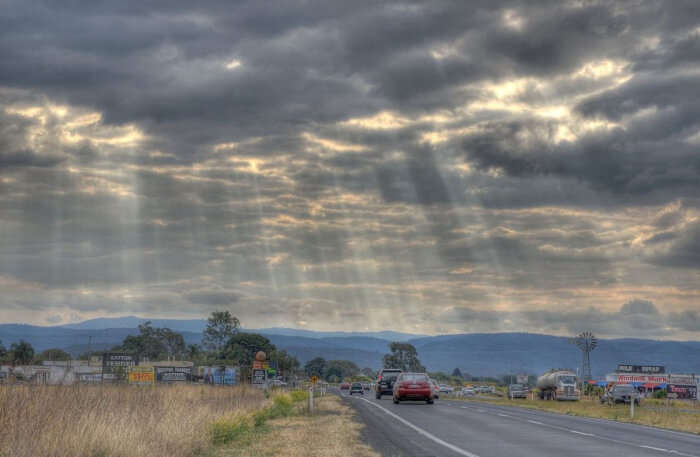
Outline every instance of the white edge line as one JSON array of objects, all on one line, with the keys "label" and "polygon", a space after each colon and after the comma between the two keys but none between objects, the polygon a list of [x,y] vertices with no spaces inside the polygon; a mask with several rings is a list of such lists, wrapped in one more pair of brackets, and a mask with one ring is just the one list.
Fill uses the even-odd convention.
[{"label": "white edge line", "polygon": [[596,435],[589,433],[582,432],[575,430],[569,430],[570,432],[575,434],[587,436],[593,437]]},{"label": "white edge line", "polygon": [[380,409],[390,416],[394,418],[427,438],[461,455],[468,457],[479,457],[479,456],[456,446],[449,443],[439,438],[415,425],[385,408],[362,397],[361,399],[374,406]]}]

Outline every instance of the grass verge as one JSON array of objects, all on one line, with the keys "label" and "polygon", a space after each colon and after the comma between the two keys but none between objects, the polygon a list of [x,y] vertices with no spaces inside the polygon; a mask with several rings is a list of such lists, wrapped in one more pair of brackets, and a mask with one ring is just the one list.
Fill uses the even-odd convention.
[{"label": "grass verge", "polygon": [[[241,433],[236,435],[235,439],[216,447],[206,457],[271,457],[275,456],[298,457],[380,457],[371,448],[361,442],[360,433],[363,426],[354,421],[352,409],[335,396],[328,396],[316,399],[314,415],[309,415],[305,405],[306,398],[300,400],[300,394],[292,393],[295,397],[290,408],[287,402],[274,399],[273,404],[264,415],[266,419],[257,426],[254,418],[249,420]],[[255,413],[258,417],[264,413]]]},{"label": "grass verge", "polygon": [[[574,402],[521,399],[513,400],[498,398],[489,399],[483,398],[476,399],[466,398],[459,399],[470,402],[482,402],[499,405],[526,408],[584,417],[599,418],[632,423],[700,434],[700,409],[696,405],[674,402],[667,405],[661,401],[651,400],[643,401],[641,406],[635,406],[635,419],[630,419],[630,406],[621,404],[614,406],[610,406],[600,403],[598,399],[584,399]],[[695,409],[697,412],[687,412]]]},{"label": "grass verge", "polygon": [[[225,420],[235,421],[253,414],[262,407],[273,404],[261,390],[243,386],[235,387],[223,387],[188,385],[153,387],[144,387],[109,385],[98,386],[66,386],[0,385],[0,456],[25,457],[148,457],[156,456],[190,457],[211,448],[212,423]],[[224,441],[236,438],[223,435],[220,439]]]}]

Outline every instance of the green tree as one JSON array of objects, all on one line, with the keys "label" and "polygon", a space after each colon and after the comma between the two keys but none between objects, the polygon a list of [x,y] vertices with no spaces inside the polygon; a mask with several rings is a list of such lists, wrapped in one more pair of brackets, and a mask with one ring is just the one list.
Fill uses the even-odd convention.
[{"label": "green tree", "polygon": [[2,362],[6,360],[8,356],[7,350],[3,344],[2,345],[2,340],[0,340],[0,362]]},{"label": "green tree", "polygon": [[114,348],[112,350],[126,352],[134,354],[141,358],[146,358],[150,360],[156,360],[160,358],[177,358],[184,357],[186,350],[184,339],[182,335],[167,328],[153,328],[150,320],[138,326],[139,331],[139,335],[130,335],[126,337],[121,345]]},{"label": "green tree", "polygon": [[326,366],[326,360],[321,357],[317,357],[308,361],[304,366],[304,371],[308,377],[317,376],[320,378],[325,378]]},{"label": "green tree", "polygon": [[363,375],[371,379],[374,378],[376,378],[377,374],[375,371],[368,367],[366,367],[361,370],[362,375]]},{"label": "green tree", "polygon": [[193,361],[199,359],[202,354],[202,350],[200,346],[196,344],[191,344],[187,346],[186,354],[188,358],[188,359]]},{"label": "green tree", "polygon": [[462,374],[459,368],[458,367],[453,370],[452,375],[453,377],[462,378],[463,378]]},{"label": "green tree", "polygon": [[168,328],[156,329],[156,337],[162,342],[169,359],[176,359],[185,357],[186,348],[184,338],[181,334],[175,332]]},{"label": "green tree", "polygon": [[271,363],[275,364],[278,371],[287,375],[288,375],[294,372],[299,368],[300,364],[297,358],[290,354],[285,350],[273,350],[268,357]]},{"label": "green tree", "polygon": [[255,356],[258,351],[262,351],[269,355],[275,350],[275,346],[271,343],[269,339],[264,336],[259,334],[239,332],[230,337],[220,354],[220,358],[222,359],[235,361],[244,367],[250,367],[255,359]]},{"label": "green tree", "polygon": [[47,349],[43,351],[38,355],[37,359],[40,361],[67,361],[72,359],[72,356],[64,350],[56,348],[50,348],[52,349]]},{"label": "green tree", "polygon": [[425,367],[420,362],[415,347],[409,343],[395,342],[391,342],[390,347],[391,353],[383,356],[384,367],[389,368],[398,368],[407,372],[425,372]]},{"label": "green tree", "polygon": [[10,359],[13,364],[26,365],[32,362],[35,352],[32,346],[27,341],[21,340],[17,343],[13,343],[10,348]]},{"label": "green tree", "polygon": [[240,322],[237,318],[231,315],[229,311],[215,311],[208,319],[208,323],[204,331],[202,340],[204,347],[213,352],[220,353],[229,340],[237,333],[239,332]]},{"label": "green tree", "polygon": [[357,375],[360,371],[359,367],[354,362],[346,360],[330,360],[326,362],[324,378],[329,379],[334,376],[340,379],[347,379]]}]

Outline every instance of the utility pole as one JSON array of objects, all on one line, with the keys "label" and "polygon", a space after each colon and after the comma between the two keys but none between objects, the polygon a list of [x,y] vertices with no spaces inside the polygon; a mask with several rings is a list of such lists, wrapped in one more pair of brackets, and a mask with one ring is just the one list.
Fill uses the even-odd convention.
[{"label": "utility pole", "polygon": [[92,336],[88,336],[88,364],[87,362],[88,367],[90,366],[91,358],[91,344]]}]

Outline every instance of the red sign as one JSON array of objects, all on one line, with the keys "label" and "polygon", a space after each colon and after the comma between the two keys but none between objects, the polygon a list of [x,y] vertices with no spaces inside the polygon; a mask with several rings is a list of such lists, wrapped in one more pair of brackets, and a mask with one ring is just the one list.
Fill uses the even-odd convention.
[{"label": "red sign", "polygon": [[667,376],[636,375],[617,375],[617,383],[631,383],[635,382],[642,383],[667,383]]}]

